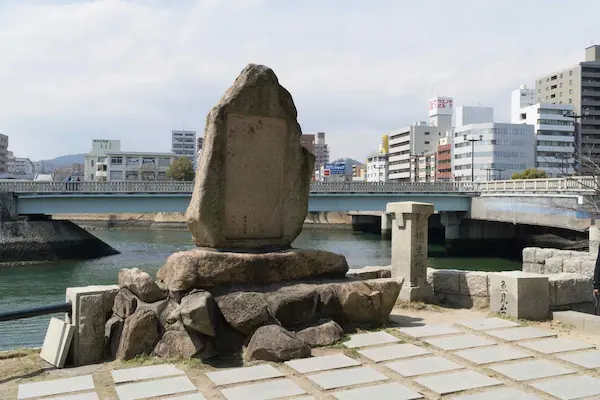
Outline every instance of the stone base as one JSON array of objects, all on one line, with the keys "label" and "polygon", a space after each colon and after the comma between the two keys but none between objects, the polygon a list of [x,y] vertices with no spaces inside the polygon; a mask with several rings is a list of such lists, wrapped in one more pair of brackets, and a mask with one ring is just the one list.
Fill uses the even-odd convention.
[{"label": "stone base", "polygon": [[331,278],[343,278],[348,270],[348,266],[344,256],[326,251],[294,249],[285,251],[253,254],[253,253],[222,252],[206,249],[196,249],[189,251],[175,253],[169,257],[166,263],[157,273],[158,284],[163,289],[172,292],[187,292],[193,289],[202,289],[225,285],[248,284],[264,284],[301,279],[326,277]]},{"label": "stone base", "polygon": [[433,288],[429,285],[426,284],[422,286],[411,286],[403,285],[400,291],[399,298],[401,300],[412,302],[420,301],[422,302],[429,303],[433,302],[434,298],[433,293]]}]

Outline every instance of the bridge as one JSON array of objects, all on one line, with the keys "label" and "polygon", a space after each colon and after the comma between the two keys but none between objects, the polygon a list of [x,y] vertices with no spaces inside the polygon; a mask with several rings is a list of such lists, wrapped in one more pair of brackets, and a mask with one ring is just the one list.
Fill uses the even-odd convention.
[{"label": "bridge", "polygon": [[[381,183],[349,182],[310,184],[309,212],[347,211],[382,212],[388,202],[413,201],[433,203],[437,213],[458,213],[471,219],[550,226],[579,230],[588,229],[591,217],[583,211],[587,199],[593,198],[600,189],[600,179],[593,177],[477,182],[442,182],[420,183],[399,182]],[[193,186],[192,182],[133,181],[129,182],[51,182],[5,181],[0,183],[0,193],[9,194],[13,198],[12,213],[20,215],[57,214],[183,212],[189,203]]]}]

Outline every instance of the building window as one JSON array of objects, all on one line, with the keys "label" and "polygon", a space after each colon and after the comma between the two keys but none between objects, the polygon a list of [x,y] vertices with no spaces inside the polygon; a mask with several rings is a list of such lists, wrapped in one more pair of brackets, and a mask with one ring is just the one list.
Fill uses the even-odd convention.
[{"label": "building window", "polygon": [[561,73],[560,76],[560,78],[563,78],[563,73]]},{"label": "building window", "polygon": [[541,93],[541,89],[538,89],[538,93]]},{"label": "building window", "polygon": [[569,80],[569,85],[572,85],[572,80]]},{"label": "building window", "polygon": [[169,166],[171,163],[171,159],[169,158],[160,158],[159,161],[159,166]]},{"label": "building window", "polygon": [[563,94],[561,91],[559,94],[559,97],[562,97],[563,95]]},{"label": "building window", "polygon": [[572,89],[569,89],[569,94],[572,94]]},{"label": "building window", "polygon": [[548,87],[546,87],[546,91],[549,91],[551,89]]},{"label": "building window", "polygon": [[114,156],[110,158],[110,160],[111,164],[120,165],[124,164],[123,163],[123,158],[120,156],[116,157]]},{"label": "building window", "polygon": [[91,160],[91,167],[94,167],[95,163],[95,161],[93,160]]},{"label": "building window", "polygon": [[563,87],[563,83],[561,82],[559,85],[560,89],[561,88]]},{"label": "building window", "polygon": [[430,142],[429,141],[425,141],[424,144],[430,144]]},{"label": "building window", "polygon": [[557,95],[553,94],[552,93],[551,98],[555,98],[556,96]]},{"label": "building window", "polygon": [[573,73],[572,69],[570,72],[569,70],[569,76],[572,76],[572,71]]},{"label": "building window", "polygon": [[110,171],[110,180],[121,180],[123,179],[123,175],[122,171]]},{"label": "building window", "polygon": [[572,104],[572,100],[571,97],[569,100],[569,104]]},{"label": "building window", "polygon": [[424,132],[424,135],[430,135],[430,132]]},{"label": "building window", "polygon": [[540,96],[538,99],[538,102],[541,102],[542,98]]}]

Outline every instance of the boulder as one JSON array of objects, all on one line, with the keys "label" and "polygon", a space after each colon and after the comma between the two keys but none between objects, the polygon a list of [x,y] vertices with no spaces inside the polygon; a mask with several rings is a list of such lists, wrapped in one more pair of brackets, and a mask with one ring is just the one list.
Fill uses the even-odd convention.
[{"label": "boulder", "polygon": [[216,302],[225,320],[231,327],[240,332],[247,335],[251,334],[255,329],[269,321],[270,316],[264,294],[256,292],[233,292],[216,297]]},{"label": "boulder", "polygon": [[376,315],[373,321],[379,323],[384,323],[388,322],[389,316],[395,305],[397,300],[403,283],[403,279],[376,279],[372,280],[368,280],[364,282],[373,292],[377,292],[381,295],[380,306]]},{"label": "boulder", "polygon": [[124,360],[129,360],[139,355],[150,354],[153,350],[157,341],[160,337],[159,332],[159,321],[156,313],[148,309],[139,309],[126,319],[124,325],[117,353],[116,358]]},{"label": "boulder", "polygon": [[391,266],[367,266],[357,269],[352,269],[348,271],[347,276],[356,278],[361,279],[372,279],[387,278],[391,278]]},{"label": "boulder", "polygon": [[306,328],[297,332],[296,334],[297,338],[301,340],[308,345],[312,347],[321,346],[326,346],[331,345],[341,340],[345,334],[343,330],[335,321],[328,321],[317,325]]},{"label": "boulder", "polygon": [[178,309],[174,312],[179,314],[179,318],[183,323],[184,326],[190,330],[198,332],[208,336],[215,337],[214,318],[214,301],[211,293],[205,291],[195,290],[182,299]]},{"label": "boulder", "polygon": [[112,359],[116,357],[120,342],[122,334],[124,324],[124,320],[118,316],[115,315],[108,320],[105,325],[105,346],[107,355]]},{"label": "boulder", "polygon": [[309,346],[301,340],[297,338],[295,334],[277,325],[267,325],[257,329],[252,336],[248,344],[246,351],[246,357],[250,360],[260,360],[276,362],[280,362],[298,358],[305,358],[311,356],[311,351]]},{"label": "boulder", "polygon": [[125,288],[121,288],[115,297],[112,310],[113,310],[113,313],[119,317],[124,319],[128,317],[136,311],[138,303],[138,299],[132,292]]},{"label": "boulder", "polygon": [[320,285],[316,288],[319,298],[317,309],[318,314],[324,317],[328,317],[338,321],[341,318],[342,314],[341,306],[334,288],[333,285]]},{"label": "boulder", "polygon": [[172,293],[183,292],[198,288],[211,288],[217,286],[229,284],[263,284],[317,277],[344,277],[348,269],[345,257],[341,255],[319,250],[305,250],[297,249],[286,251],[255,254],[249,253],[240,253],[222,252],[206,249],[195,249],[188,251],[175,253],[168,258],[166,264],[157,272],[157,278],[161,287],[166,288]]},{"label": "boulder", "polygon": [[288,248],[301,231],[307,214],[310,183],[314,168],[315,156],[301,145],[301,128],[297,121],[297,111],[290,93],[280,85],[274,72],[266,66],[250,64],[241,73],[207,117],[202,154],[198,164],[193,195],[185,216],[197,247],[222,248]]},{"label": "boulder", "polygon": [[271,313],[284,327],[290,328],[314,319],[318,301],[318,296],[314,285],[294,285],[289,287],[285,287],[269,294],[266,297],[268,306]]},{"label": "boulder", "polygon": [[199,335],[183,330],[172,330],[165,332],[160,341],[156,345],[154,349],[154,353],[161,358],[192,358],[200,354],[201,352],[206,346],[207,341]]},{"label": "boulder", "polygon": [[128,289],[142,301],[148,303],[152,303],[167,298],[166,294],[162,291],[152,279],[149,274],[137,268],[129,269],[124,268],[119,271],[118,280],[119,287]]},{"label": "boulder", "polygon": [[382,304],[380,292],[371,290],[364,282],[355,282],[353,283],[344,283],[335,285],[336,293],[340,303],[343,317],[346,322],[353,323],[366,323],[371,322],[375,319],[379,319],[379,314]]}]

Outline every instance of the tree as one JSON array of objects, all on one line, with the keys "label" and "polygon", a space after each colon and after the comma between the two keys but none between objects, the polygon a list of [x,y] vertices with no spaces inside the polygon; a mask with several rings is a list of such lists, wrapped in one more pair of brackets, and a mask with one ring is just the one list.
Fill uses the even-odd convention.
[{"label": "tree", "polygon": [[173,162],[168,168],[166,173],[169,178],[175,181],[194,181],[195,176],[194,168],[192,162],[188,158],[184,157],[179,157],[173,161]]},{"label": "tree", "polygon": [[543,179],[548,177],[546,172],[542,170],[540,170],[533,168],[529,168],[520,173],[514,173],[511,178],[512,180],[535,179]]}]

